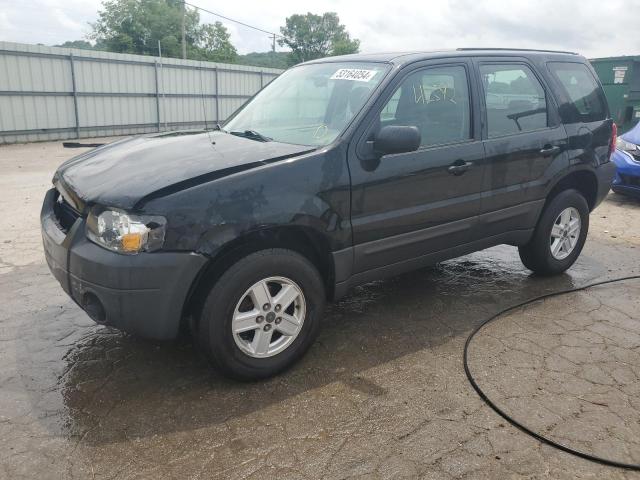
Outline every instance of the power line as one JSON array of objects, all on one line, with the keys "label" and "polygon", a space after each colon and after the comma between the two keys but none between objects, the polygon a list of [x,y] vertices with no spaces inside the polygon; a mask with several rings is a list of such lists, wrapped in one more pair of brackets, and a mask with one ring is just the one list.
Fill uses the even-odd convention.
[{"label": "power line", "polygon": [[231,18],[212,11],[195,5],[187,2],[183,1],[184,5],[187,5],[198,10],[200,10],[224,19],[238,24],[261,32],[266,33],[274,37],[284,38],[282,35],[272,32],[263,29]]}]

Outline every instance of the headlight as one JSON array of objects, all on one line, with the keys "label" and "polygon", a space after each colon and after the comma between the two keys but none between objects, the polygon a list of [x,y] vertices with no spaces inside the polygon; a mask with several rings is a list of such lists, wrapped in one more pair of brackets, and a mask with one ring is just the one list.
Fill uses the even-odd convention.
[{"label": "headlight", "polygon": [[630,153],[633,155],[640,155],[640,149],[637,145],[627,141],[620,137],[617,138],[616,147],[620,150],[625,151]]},{"label": "headlight", "polygon": [[161,248],[164,241],[166,226],[166,219],[161,216],[139,215],[128,213],[120,210],[102,209],[95,206],[88,215],[86,226],[86,233],[89,240],[110,250],[125,254],[136,254],[143,251],[153,251]]}]

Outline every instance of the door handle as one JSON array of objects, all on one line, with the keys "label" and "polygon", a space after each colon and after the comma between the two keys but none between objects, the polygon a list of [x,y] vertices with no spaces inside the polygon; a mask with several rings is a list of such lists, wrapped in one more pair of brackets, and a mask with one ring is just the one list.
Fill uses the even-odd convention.
[{"label": "door handle", "polygon": [[539,153],[543,156],[550,156],[555,154],[559,152],[560,151],[560,147],[556,145],[545,145],[540,151]]},{"label": "door handle", "polygon": [[473,164],[472,162],[467,162],[460,160],[458,160],[448,167],[447,171],[451,174],[457,176],[464,174]]}]

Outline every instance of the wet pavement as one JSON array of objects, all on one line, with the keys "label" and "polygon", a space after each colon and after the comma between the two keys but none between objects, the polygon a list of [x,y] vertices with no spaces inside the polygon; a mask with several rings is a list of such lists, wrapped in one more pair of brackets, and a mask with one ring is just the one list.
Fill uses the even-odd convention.
[{"label": "wet pavement", "polygon": [[[598,465],[545,446],[506,423],[481,401],[467,382],[462,366],[462,347],[471,330],[496,311],[540,294],[640,272],[640,203],[613,194],[592,214],[590,236],[580,260],[567,274],[550,279],[533,277],[521,265],[515,247],[498,247],[385,281],[362,286],[327,311],[324,330],[306,357],[289,372],[266,382],[239,385],[213,373],[185,339],[169,344],[153,344],[95,324],[67,298],[44,265],[38,228],[38,208],[56,165],[79,150],[63,150],[58,143],[0,147],[0,189],[3,193],[0,248],[0,478],[429,478],[551,478],[640,478],[640,474]],[[640,372],[640,330],[638,308],[640,281],[629,281],[536,303],[497,319],[473,341],[470,367],[490,396],[521,420],[574,447],[628,461],[639,461],[638,389]]]}]

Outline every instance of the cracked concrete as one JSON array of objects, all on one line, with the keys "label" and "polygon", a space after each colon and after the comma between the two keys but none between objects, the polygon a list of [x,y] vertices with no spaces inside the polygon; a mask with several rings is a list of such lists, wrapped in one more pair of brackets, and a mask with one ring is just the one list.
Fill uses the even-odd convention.
[{"label": "cracked concrete", "polygon": [[[640,474],[597,465],[542,445],[505,422],[479,399],[464,377],[461,354],[467,334],[493,312],[534,296],[603,279],[640,273],[640,203],[613,194],[592,214],[590,238],[578,263],[565,275],[549,279],[532,277],[521,265],[514,247],[498,247],[392,279],[361,286],[327,311],[324,331],[307,356],[287,374],[256,384],[235,384],[212,373],[187,340],[166,344],[150,343],[94,324],[62,291],[48,271],[41,252],[38,215],[40,203],[56,165],[79,150],[63,150],[57,142],[0,147],[0,189],[4,193],[0,237],[0,478],[288,478],[561,479],[636,479]],[[498,319],[472,345],[472,368],[484,388],[507,409],[554,438],[622,460],[638,460],[639,418],[640,332],[637,314],[640,282],[626,282],[539,302]]]},{"label": "cracked concrete", "polygon": [[624,282],[593,287],[589,290],[546,299],[505,315],[485,327],[471,344],[469,362],[481,388],[501,409],[524,425],[552,440],[583,452],[620,462],[640,464],[640,318],[637,313],[640,308],[640,280],[629,280]]}]

